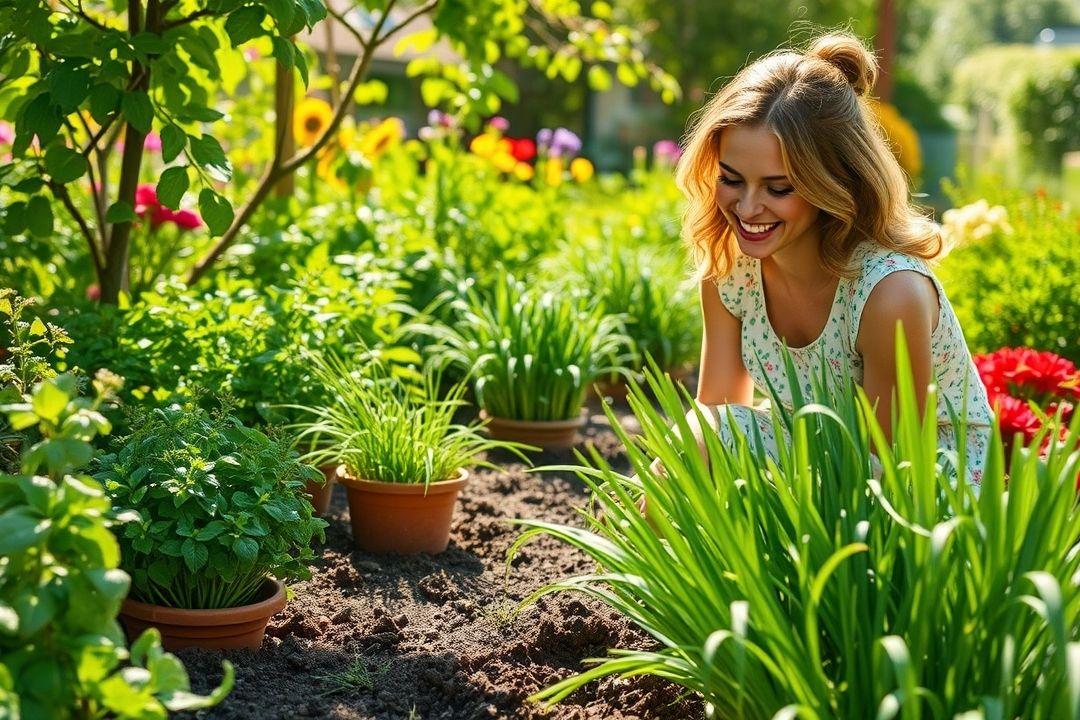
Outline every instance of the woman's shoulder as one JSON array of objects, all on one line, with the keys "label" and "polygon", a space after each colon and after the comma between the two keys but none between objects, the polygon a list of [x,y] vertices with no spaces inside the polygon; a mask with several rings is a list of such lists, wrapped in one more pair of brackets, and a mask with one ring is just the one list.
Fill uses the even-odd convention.
[{"label": "woman's shoulder", "polygon": [[891,249],[872,241],[864,241],[855,248],[849,262],[858,272],[858,285],[872,287],[892,273],[904,270],[912,270],[924,275],[931,276],[931,272],[924,259],[900,251]]},{"label": "woman's shoulder", "polygon": [[743,316],[746,303],[752,296],[756,285],[756,260],[737,252],[733,263],[728,273],[716,281],[717,290],[724,305],[732,315],[739,317]]}]

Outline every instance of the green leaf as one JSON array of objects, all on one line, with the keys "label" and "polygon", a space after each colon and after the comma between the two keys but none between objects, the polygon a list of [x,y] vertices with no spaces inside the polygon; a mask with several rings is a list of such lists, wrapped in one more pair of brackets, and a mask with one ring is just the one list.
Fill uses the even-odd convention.
[{"label": "green leaf", "polygon": [[266,10],[260,6],[249,5],[240,8],[229,15],[225,23],[225,28],[234,47],[263,34],[262,23],[266,16]]},{"label": "green leaf", "polygon": [[197,163],[205,168],[214,179],[226,182],[231,179],[232,167],[220,143],[212,135],[204,135],[200,137],[194,137],[190,139],[191,153]]},{"label": "green leaf", "polygon": [[371,80],[358,85],[354,94],[354,99],[356,103],[360,105],[375,104],[381,104],[386,101],[388,94],[388,86],[383,82],[379,80]]},{"label": "green leaf", "polygon": [[90,167],[82,153],[63,145],[53,144],[46,150],[44,159],[46,172],[56,181],[62,183],[68,183],[78,179],[84,175]]},{"label": "green leaf", "polygon": [[91,90],[89,96],[90,109],[91,115],[99,124],[103,124],[116,109],[120,101],[121,92],[111,84],[97,84]]},{"label": "green leaf", "polygon": [[639,78],[631,66],[625,63],[618,63],[616,70],[616,75],[620,83],[628,87],[633,87],[637,85]]},{"label": "green leaf", "polygon": [[258,543],[253,539],[246,537],[242,537],[235,540],[232,546],[233,550],[241,561],[248,563],[252,562],[258,555]]},{"label": "green leaf", "polygon": [[189,186],[188,170],[187,166],[176,166],[168,168],[162,173],[157,186],[157,196],[160,203],[166,207],[177,210],[183,197]]},{"label": "green leaf", "polygon": [[27,216],[26,221],[28,230],[36,237],[45,238],[52,236],[54,219],[52,205],[44,195],[36,195],[27,202]]},{"label": "green leaf", "polygon": [[291,25],[293,21],[295,5],[292,0],[264,0],[264,4],[268,12],[273,19],[279,31]]},{"label": "green leaf", "polygon": [[137,218],[132,206],[124,201],[117,201],[107,209],[105,218],[106,222],[114,224],[125,222],[134,222]]},{"label": "green leaf", "polygon": [[272,53],[282,67],[288,69],[292,68],[294,64],[294,46],[288,39],[276,36],[272,38]]},{"label": "green leaf", "polygon": [[31,135],[36,134],[41,145],[47,145],[57,134],[61,125],[61,115],[58,109],[52,102],[49,93],[42,93],[24,107],[21,120],[16,122],[16,126]]},{"label": "green leaf", "polygon": [[587,77],[590,88],[596,91],[601,92],[609,90],[612,84],[612,79],[610,73],[603,67],[599,65],[594,65],[589,68]]},{"label": "green leaf", "polygon": [[199,206],[202,217],[212,236],[220,236],[226,231],[233,221],[234,214],[233,209],[229,201],[209,188],[205,188],[199,195]]},{"label": "green leaf", "polygon": [[31,337],[38,337],[43,336],[47,333],[47,328],[40,318],[34,318],[34,319],[29,328],[29,333]]},{"label": "green leaf", "polygon": [[18,506],[0,515],[0,525],[4,530],[0,535],[0,556],[6,556],[25,550],[33,545],[51,530],[51,521],[45,520],[27,508]]},{"label": "green leaf", "polygon": [[118,569],[97,568],[84,571],[86,576],[97,591],[109,600],[118,603],[126,596],[130,583],[130,577],[123,571]]},{"label": "green leaf", "polygon": [[306,24],[310,28],[327,17],[327,13],[326,8],[322,0],[296,0],[296,4],[301,8],[307,20]]},{"label": "green leaf", "polygon": [[306,59],[303,53],[294,48],[294,63],[300,76],[305,88],[309,85],[309,72]]},{"label": "green leaf", "polygon": [[144,134],[149,133],[151,129],[154,115],[153,106],[147,93],[142,90],[124,93],[121,104],[122,112],[125,118],[135,129]]},{"label": "green leaf", "polygon": [[48,80],[52,101],[58,105],[62,114],[67,114],[75,111],[81,103],[85,100],[89,93],[91,78],[89,71],[84,68],[65,66],[49,73]]},{"label": "green leaf", "polygon": [[142,32],[131,38],[131,44],[136,50],[144,55],[159,55],[165,53],[169,48],[161,36],[155,33],[147,32]]},{"label": "green leaf", "polygon": [[208,552],[205,546],[191,538],[187,538],[183,543],[181,549],[182,556],[189,571],[196,572],[206,564],[208,556]]},{"label": "green leaf", "polygon": [[170,123],[163,128],[161,132],[162,158],[166,163],[171,162],[182,152],[187,140],[187,134],[176,125]]}]

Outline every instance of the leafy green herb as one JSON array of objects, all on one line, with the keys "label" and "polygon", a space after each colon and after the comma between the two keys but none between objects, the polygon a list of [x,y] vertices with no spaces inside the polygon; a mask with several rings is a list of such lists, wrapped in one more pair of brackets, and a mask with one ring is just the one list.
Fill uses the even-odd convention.
[{"label": "leafy green herb", "polygon": [[[157,630],[148,630],[128,649],[115,617],[131,583],[127,574],[118,568],[120,549],[110,529],[109,504],[96,480],[77,472],[91,457],[90,440],[111,430],[98,408],[119,385],[119,378],[103,371],[94,379],[95,399],[76,396],[76,380],[68,374],[41,381],[21,401],[0,406],[16,429],[38,428],[40,440],[24,450],[21,475],[0,475],[0,639],[0,718],[164,718],[167,711],[195,710],[216,705],[230,692],[234,668],[225,660],[222,684],[207,697],[191,694],[188,673],[178,659],[162,650]],[[126,523],[130,518],[122,513],[115,520]]]},{"label": "leafy green herb", "polygon": [[312,508],[303,490],[308,480],[322,478],[316,470],[299,462],[287,443],[247,427],[228,414],[214,414],[190,404],[153,409],[132,423],[136,430],[97,461],[96,478],[102,482],[116,511],[136,513],[139,520],[126,524],[119,536],[124,567],[132,576],[134,598],[176,608],[228,608],[251,602],[269,575],[286,582],[311,576],[307,565],[315,558],[310,546],[313,535],[322,538],[325,521],[312,516]]}]

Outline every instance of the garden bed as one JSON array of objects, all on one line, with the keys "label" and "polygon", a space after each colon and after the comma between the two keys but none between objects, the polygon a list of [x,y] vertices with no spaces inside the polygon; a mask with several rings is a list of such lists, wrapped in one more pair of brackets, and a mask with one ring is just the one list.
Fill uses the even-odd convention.
[{"label": "garden bed", "polygon": [[[581,525],[576,509],[589,502],[581,483],[568,473],[528,473],[512,455],[498,455],[501,472],[478,470],[462,495],[447,552],[437,556],[379,556],[353,550],[343,488],[336,488],[324,547],[311,580],[294,585],[296,596],[273,621],[261,653],[217,653],[189,650],[180,652],[198,689],[207,689],[220,678],[220,658],[229,657],[237,667],[236,688],[221,705],[200,715],[215,718],[423,718],[427,720],[501,717],[570,719],[689,718],[702,716],[700,702],[682,698],[679,687],[651,677],[595,682],[549,712],[524,700],[529,694],[581,669],[583,659],[605,655],[608,647],[650,648],[656,643],[600,604],[575,595],[551,596],[514,618],[511,613],[517,602],[549,581],[592,570],[590,560],[570,547],[544,538],[520,552],[506,581],[504,574],[506,550],[519,533],[504,518],[521,517]],[[583,434],[606,456],[625,467],[622,450],[603,415],[593,414]],[[538,454],[536,465],[575,462],[571,450]],[[355,668],[352,685],[340,688],[332,676]],[[634,423],[633,416],[621,409],[621,422]]]}]

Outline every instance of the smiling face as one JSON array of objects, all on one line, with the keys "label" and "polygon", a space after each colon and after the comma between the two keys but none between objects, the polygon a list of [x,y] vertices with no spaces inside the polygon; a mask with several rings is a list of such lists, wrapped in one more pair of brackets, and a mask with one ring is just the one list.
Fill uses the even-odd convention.
[{"label": "smiling face", "polygon": [[820,210],[797,194],[787,174],[777,137],[763,125],[726,127],[721,133],[715,197],[717,205],[733,230],[741,251],[748,256],[763,259],[783,249],[812,242],[815,248],[820,241],[818,221]]}]

